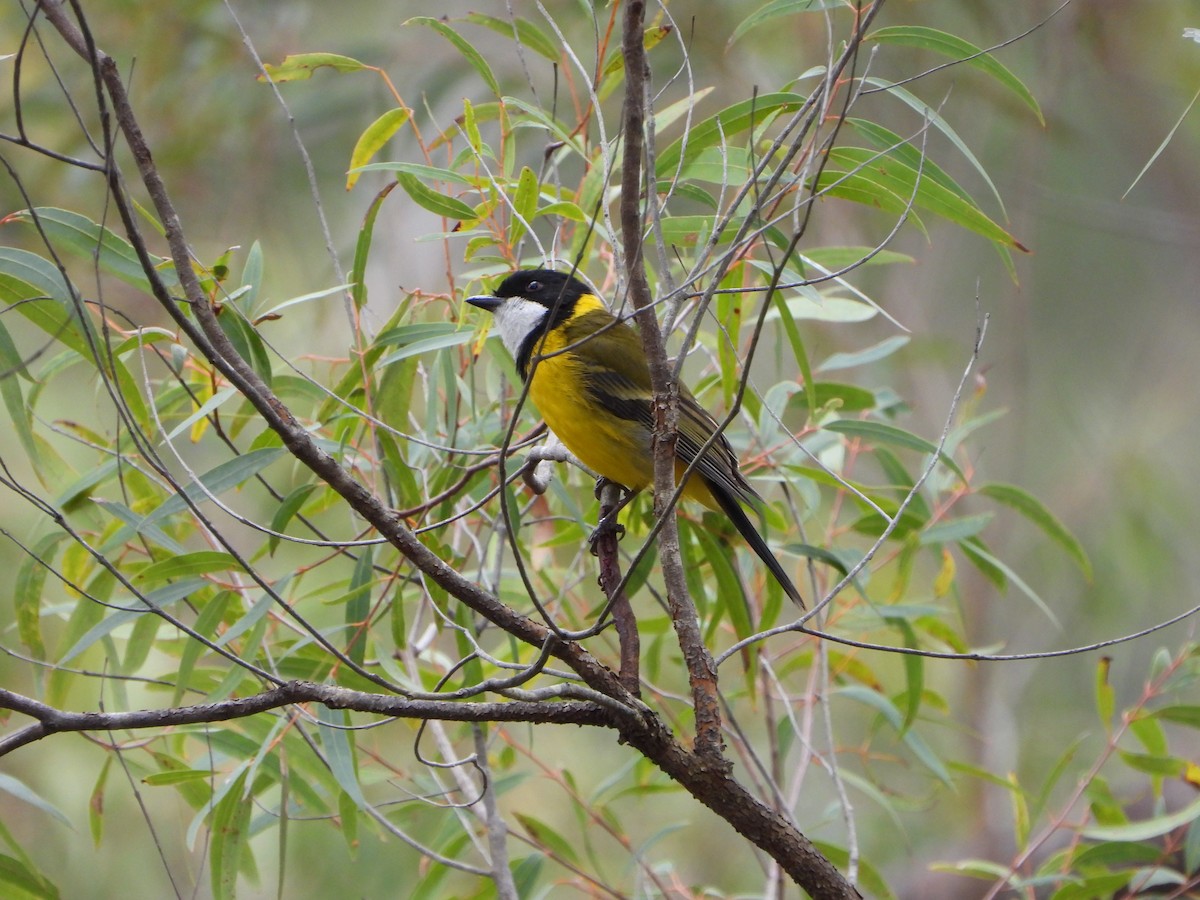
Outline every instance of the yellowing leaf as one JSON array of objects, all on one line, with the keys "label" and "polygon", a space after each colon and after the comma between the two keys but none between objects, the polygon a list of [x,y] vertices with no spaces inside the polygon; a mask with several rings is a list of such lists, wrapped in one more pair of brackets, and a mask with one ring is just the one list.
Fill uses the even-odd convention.
[{"label": "yellowing leaf", "polygon": [[399,107],[388,111],[374,121],[360,136],[353,150],[346,185],[347,190],[353,188],[360,176],[359,168],[369,162],[396,132],[401,127],[409,120],[412,111],[407,108]]},{"label": "yellowing leaf", "polygon": [[316,69],[328,67],[338,72],[352,72],[371,68],[352,58],[338,54],[322,52],[288,55],[280,65],[264,64],[265,76],[261,75],[257,78],[261,82],[269,82],[279,83],[310,79]]}]

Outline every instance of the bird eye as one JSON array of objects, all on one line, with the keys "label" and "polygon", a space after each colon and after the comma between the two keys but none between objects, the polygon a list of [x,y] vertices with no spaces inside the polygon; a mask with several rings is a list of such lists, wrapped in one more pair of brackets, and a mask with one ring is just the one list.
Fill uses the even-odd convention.
[{"label": "bird eye", "polygon": [[530,293],[534,293],[540,291],[542,287],[541,282],[534,280],[527,285],[527,289]]}]

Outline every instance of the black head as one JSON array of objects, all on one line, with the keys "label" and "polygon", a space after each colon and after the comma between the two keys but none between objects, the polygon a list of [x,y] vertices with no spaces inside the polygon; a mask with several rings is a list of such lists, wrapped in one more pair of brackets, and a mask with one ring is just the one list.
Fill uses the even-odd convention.
[{"label": "black head", "polygon": [[519,297],[539,303],[549,309],[569,312],[581,296],[592,293],[591,289],[574,277],[568,274],[547,269],[518,270],[505,278],[495,292],[495,296],[502,299]]}]

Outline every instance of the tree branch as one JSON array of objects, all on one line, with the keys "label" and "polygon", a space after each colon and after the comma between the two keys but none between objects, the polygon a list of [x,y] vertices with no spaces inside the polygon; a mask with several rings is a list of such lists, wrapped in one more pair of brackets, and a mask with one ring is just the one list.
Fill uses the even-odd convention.
[{"label": "tree branch", "polygon": [[[696,610],[688,592],[681,557],[677,523],[673,508],[678,411],[678,387],[667,360],[662,333],[654,312],[643,253],[641,199],[644,144],[646,82],[648,71],[643,42],[645,0],[629,0],[626,5],[623,33],[626,79],[623,119],[624,145],[621,188],[620,214],[625,274],[649,367],[655,419],[653,447],[654,471],[654,511],[662,526],[658,536],[660,561],[666,586],[669,611],[687,666],[696,718],[695,752],[715,760],[723,760],[716,668],[703,640]],[[647,195],[652,189],[652,173],[647,173]]]},{"label": "tree branch", "polygon": [[533,722],[614,727],[621,716],[608,705],[574,699],[555,703],[517,701],[482,703],[407,699],[303,681],[291,681],[249,697],[191,706],[120,712],[67,712],[0,687],[0,707],[35,718],[37,723],[0,739],[0,756],[52,734],[71,732],[158,729],[191,724],[228,721],[295,704],[317,702],[327,707],[408,719],[474,722]]}]

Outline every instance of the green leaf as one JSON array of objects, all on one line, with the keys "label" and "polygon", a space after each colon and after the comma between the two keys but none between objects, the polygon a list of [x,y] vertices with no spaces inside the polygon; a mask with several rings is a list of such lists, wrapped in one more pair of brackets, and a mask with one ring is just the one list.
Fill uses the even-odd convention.
[{"label": "green leaf", "polygon": [[[395,187],[394,183],[386,186],[376,194],[365,215],[357,236],[354,259],[350,279],[353,286],[351,296],[355,309],[362,310],[367,303],[367,292],[365,275],[376,219],[383,202]],[[351,366],[350,376],[354,375],[357,366]]]},{"label": "green leaf", "polygon": [[52,299],[65,306],[69,305],[71,296],[70,288],[57,267],[39,255],[22,249],[0,246],[0,300],[10,304],[23,300],[40,297]]},{"label": "green leaf", "polygon": [[811,365],[803,339],[790,309],[781,292],[775,292],[773,310],[782,326],[800,373],[804,387],[810,421],[815,418],[819,407]]},{"label": "green leaf", "polygon": [[975,203],[970,195],[949,175],[909,140],[901,137],[896,133],[874,122],[858,119],[847,119],[847,124],[851,125],[878,150],[885,151],[886,155],[895,157],[913,169],[920,169],[922,178],[927,178],[946,188],[970,203]]},{"label": "green leaf", "polygon": [[[380,360],[377,366],[382,368],[398,361],[443,349],[468,343],[476,336],[472,330],[462,330],[448,334],[416,340]],[[398,427],[403,423],[396,423]]]},{"label": "green leaf", "polygon": [[659,153],[656,163],[656,176],[662,178],[671,178],[680,164],[685,165],[697,158],[705,148],[715,146],[748,128],[761,126],[780,113],[793,112],[799,109],[806,100],[802,95],[784,92],[767,94],[731,105],[717,114],[694,125],[686,135],[668,146]]},{"label": "green leaf", "polygon": [[173,494],[143,518],[138,527],[139,532],[148,525],[154,525],[166,518],[187,508],[189,499],[192,503],[201,504],[207,501],[209,494],[218,496],[226,491],[239,486],[260,472],[277,459],[288,454],[286,448],[268,447],[251,451],[219,464],[201,476],[198,483],[190,483],[181,494]]},{"label": "green leaf", "polygon": [[59,900],[60,894],[56,886],[39,871],[29,859],[19,859],[0,853],[0,884],[8,886],[9,890],[3,893],[14,900]]},{"label": "green leaf", "polygon": [[209,859],[211,871],[211,890],[215,900],[235,900],[238,869],[244,852],[248,852],[250,818],[252,810],[253,797],[247,793],[244,797],[247,772],[244,767],[212,811],[211,842],[209,850]]},{"label": "green leaf", "polygon": [[88,803],[89,819],[89,828],[94,846],[99,847],[103,836],[103,813],[107,779],[114,759],[113,755],[107,755],[92,790]]},{"label": "green leaf", "polygon": [[1042,125],[1046,123],[1037,101],[1021,80],[989,53],[961,38],[933,28],[913,25],[903,25],[879,28],[868,33],[865,40],[903,45],[932,51],[980,69],[1017,96],[1033,111]]},{"label": "green leaf", "polygon": [[522,166],[516,189],[512,197],[513,214],[509,232],[509,241],[512,246],[516,245],[525,233],[527,225],[533,220],[537,210],[539,184],[536,175],[528,166]]},{"label": "green leaf", "polygon": [[278,65],[268,63],[263,66],[266,76],[259,75],[258,80],[279,83],[309,79],[317,69],[329,67],[340,73],[360,71],[371,68],[355,59],[338,54],[322,52],[287,55],[283,62]]},{"label": "green leaf", "polygon": [[363,172],[375,171],[404,172],[415,176],[424,181],[443,181],[466,186],[479,186],[479,180],[471,178],[450,169],[404,161],[385,161],[374,163],[365,164],[351,171]]},{"label": "green leaf", "polygon": [[206,781],[214,778],[214,772],[209,769],[181,769],[151,774],[142,779],[143,783],[149,786],[170,786],[195,781]]},{"label": "green leaf", "polygon": [[14,611],[19,635],[22,642],[36,659],[46,659],[46,650],[41,630],[41,603],[46,577],[50,569],[49,565],[57,544],[65,540],[67,536],[64,532],[55,531],[41,537],[31,548],[31,554],[25,557],[18,568],[13,586]]},{"label": "green leaf", "polygon": [[479,13],[474,12],[466,14],[465,21],[485,27],[526,47],[553,63],[560,62],[560,55],[557,45],[535,24],[523,18],[501,19]]},{"label": "green leaf", "polygon": [[415,25],[422,25],[433,29],[448,41],[463,55],[485,82],[494,95],[500,97],[500,87],[490,67],[474,46],[455,31],[447,24],[439,19],[423,16],[417,16],[409,19],[403,23],[404,26]]},{"label": "green leaf", "polygon": [[527,814],[513,813],[515,817],[532,838],[535,847],[539,846],[543,847],[558,858],[573,864],[578,862],[579,858],[575,848],[563,835],[562,829],[548,824]]},{"label": "green leaf", "polygon": [[982,541],[975,537],[962,541],[958,543],[959,548],[972,564],[999,590],[1004,591],[1007,587],[1007,578],[1003,570],[999,569],[990,562],[992,558]]},{"label": "green leaf", "polygon": [[1003,210],[1003,205],[999,192],[984,167],[965,142],[950,125],[947,121],[923,100],[900,86],[876,78],[866,77],[863,82],[884,91],[907,105],[944,135],[981,176],[988,185]]},{"label": "green leaf", "polygon": [[[199,636],[211,639],[216,636],[218,626],[224,619],[226,611],[237,597],[232,591],[222,591],[214,597],[204,606],[192,627]],[[202,653],[207,652],[207,646],[198,640],[190,639],[185,643],[181,653],[176,676],[172,705],[179,705],[185,692],[191,688],[190,682],[195,665]]]},{"label": "green leaf", "polygon": [[150,565],[138,572],[134,581],[149,584],[217,572],[222,572],[241,568],[232,555],[221,551],[198,551],[179,556],[175,556]]},{"label": "green leaf", "polygon": [[[236,387],[230,386],[222,389],[176,426],[166,435],[167,440],[172,440],[180,434],[190,428],[194,423],[207,416],[226,402],[231,398],[240,395]],[[80,491],[74,490],[71,496],[77,495]]]},{"label": "green leaf", "polygon": [[918,759],[940,780],[947,785],[952,784],[949,773],[942,761],[913,730],[903,731],[904,716],[891,700],[877,692],[857,685],[835,688],[835,693],[860,702],[876,710],[889,723]]},{"label": "green leaf", "polygon": [[0,377],[6,381],[15,379],[19,376],[29,382],[35,379],[25,369],[25,361],[20,357],[20,353],[4,323],[0,321]]},{"label": "green leaf", "polygon": [[372,546],[362,547],[351,578],[349,589],[349,598],[345,605],[344,618],[348,635],[346,652],[350,659],[360,665],[364,662],[367,639],[367,623],[370,615],[371,597],[371,589],[374,579],[374,556]]},{"label": "green leaf", "polygon": [[[42,207],[11,214],[9,220],[33,224],[35,219],[50,241],[80,257],[96,261],[100,269],[150,294],[150,283],[131,244],[111,230],[76,212],[52,207]],[[168,288],[179,286],[168,258],[151,255],[151,261]]]},{"label": "green leaf", "polygon": [[477,218],[475,210],[463,201],[435,191],[424,184],[415,176],[406,172],[397,172],[397,181],[415,202],[423,208],[438,215],[461,221],[468,221]]},{"label": "green leaf", "polygon": [[989,512],[976,515],[947,520],[931,525],[920,534],[919,540],[922,545],[933,545],[956,542],[976,535],[983,531],[993,517]]},{"label": "green leaf", "polygon": [[1055,517],[1044,504],[1027,491],[1014,485],[999,483],[989,483],[979,488],[976,492],[1012,508],[1036,525],[1049,537],[1061,545],[1074,560],[1089,581],[1092,577],[1092,566],[1084,548],[1060,520]]},{"label": "green leaf", "polygon": [[[385,349],[383,345],[373,342],[355,363],[348,366],[331,393],[327,395],[312,417],[315,421],[326,421],[335,415],[344,413],[348,405],[341,398],[347,398],[362,390],[362,385],[364,372],[369,372]],[[393,311],[380,330],[385,333],[396,328],[398,322],[402,321],[410,311],[412,296],[408,295]],[[363,246],[363,235],[360,231],[359,248]],[[355,263],[357,271],[358,261],[357,252]]]},{"label": "green leaf", "polygon": [[751,161],[750,153],[746,148],[725,146],[706,148],[687,164],[680,175],[681,179],[706,182],[716,185],[738,184],[746,180],[749,174]]},{"label": "green leaf", "polygon": [[1200,706],[1192,705],[1174,705],[1162,708],[1152,713],[1155,717],[1200,730]]},{"label": "green leaf", "polygon": [[144,594],[144,599],[129,601],[128,605],[118,607],[108,615],[88,629],[58,661],[64,664],[79,655],[123,625],[133,622],[144,616],[154,615],[150,609],[167,607],[208,586],[207,582],[193,577],[169,584]]},{"label": "green leaf", "polygon": [[860,366],[879,361],[894,353],[909,343],[910,337],[903,335],[895,335],[860,351],[833,353],[817,366],[816,371],[823,372]]},{"label": "green leaf", "polygon": [[352,734],[344,729],[349,723],[348,713],[343,710],[332,710],[323,705],[318,705],[317,709],[322,745],[326,752],[328,758],[330,769],[340,787],[355,803],[361,809],[367,808],[367,802],[362,793],[356,770]]},{"label": "green leaf", "polygon": [[[1005,229],[986,215],[973,200],[967,199],[929,178],[917,169],[891,155],[854,147],[835,147],[829,151],[828,158],[833,167],[845,166],[845,173],[853,173],[855,186],[871,192],[870,203],[895,213],[895,198],[901,198],[903,210],[910,203],[917,208],[927,210],[960,226],[977,233],[1001,246],[1028,252],[1027,248]],[[818,188],[823,189],[834,185],[843,173],[835,169],[826,169],[818,183]],[[858,198],[839,193],[835,185],[829,192],[862,202]]]},{"label": "green leaf", "polygon": [[[252,632],[246,644],[255,644],[260,637],[262,633],[255,634],[256,626],[263,621],[266,613],[275,601],[270,592],[264,592],[260,598],[251,606],[249,610],[220,635],[214,643],[218,646],[227,646],[247,632]],[[282,590],[284,583],[292,576],[288,575],[275,586],[277,591]]]},{"label": "green leaf", "polygon": [[[700,546],[703,560],[708,562],[711,567],[716,589],[715,596],[709,595],[709,599],[715,603],[717,608],[727,612],[738,639],[749,636],[753,631],[748,609],[748,601],[741,581],[738,577],[729,541],[720,539],[717,534],[703,526],[693,528],[693,533]],[[718,618],[714,616],[711,621],[714,625]]]},{"label": "green leaf", "polygon": [[[279,533],[285,532],[288,524],[299,511],[317,485],[313,482],[299,486],[291,491],[280,503],[272,519],[270,527],[271,531]],[[268,537],[268,554],[272,556],[279,543],[280,539],[277,534],[273,534]]]},{"label": "green leaf", "polygon": [[[914,722],[919,712],[924,692],[924,659],[917,654],[902,654],[906,677],[906,689],[903,695],[905,714],[900,730],[902,735],[907,733]],[[903,636],[905,646],[914,649],[919,648],[919,642],[911,625],[905,618],[888,616],[886,608],[882,611],[885,621],[898,628]]]},{"label": "green leaf", "polygon": [[182,554],[186,552],[185,548],[153,523],[144,525],[144,518],[119,502],[94,497],[93,502],[116,519],[126,524],[129,528],[116,530],[100,547],[101,553],[108,554],[113,552],[134,534],[141,534],[173,554]]},{"label": "green leaf", "polygon": [[73,827],[69,818],[51,803],[43,798],[17,778],[8,774],[0,773],[0,790],[49,815],[69,828]]},{"label": "green leaf", "polygon": [[856,412],[873,409],[876,405],[876,398],[874,393],[866,389],[854,385],[831,382],[818,382],[813,385],[813,392],[818,408],[824,408],[836,402],[836,408],[844,412]]},{"label": "green leaf", "polygon": [[570,201],[555,201],[537,209],[535,213],[535,217],[556,216],[579,222],[587,221],[587,216],[578,205]]},{"label": "green leaf", "polygon": [[243,317],[237,309],[226,307],[223,315],[218,316],[218,322],[236,351],[269,386],[272,382],[272,367],[266,347],[253,325]]},{"label": "green leaf", "polygon": [[404,107],[398,107],[387,111],[367,127],[359,137],[352,152],[346,186],[347,190],[353,189],[358,180],[363,168],[386,144],[392,137],[410,118],[412,111]]},{"label": "green leaf", "polygon": [[785,298],[777,295],[777,302],[767,313],[764,321],[771,323],[782,321],[785,327],[788,318],[799,320],[810,320],[844,324],[868,321],[878,315],[878,309],[865,302],[845,297],[823,295],[813,291],[807,291]]},{"label": "green leaf", "polygon": [[1157,777],[1180,778],[1186,770],[1186,764],[1184,760],[1175,757],[1119,751],[1120,758],[1134,770]]},{"label": "green leaf", "polygon": [[738,24],[732,33],[727,43],[727,48],[731,46],[750,30],[780,17],[797,13],[840,9],[845,8],[845,0],[771,0]]},{"label": "green leaf", "polygon": [[1113,826],[1100,826],[1082,829],[1082,837],[1098,841],[1143,841],[1158,837],[1184,825],[1192,823],[1200,817],[1200,797],[1183,808],[1173,813],[1153,817],[1142,821]]},{"label": "green leaf", "polygon": [[[0,246],[0,302],[7,303],[48,334],[56,342],[73,350],[89,364],[115,380],[116,387],[133,415],[148,431],[152,430],[147,410],[137,385],[121,360],[110,361],[103,349],[103,341],[88,319],[79,315],[69,286],[50,264],[35,254]],[[53,453],[48,444],[42,444],[34,461],[36,466],[43,457]]]},{"label": "green leaf", "polygon": [[245,289],[237,298],[237,304],[240,309],[249,316],[256,304],[260,293],[263,280],[264,266],[264,258],[260,241],[256,240],[252,244],[243,267],[242,284]]},{"label": "green leaf", "polygon": [[[896,896],[891,890],[882,874],[867,860],[859,859],[856,885],[866,888],[870,892],[869,896],[883,900],[896,900]],[[830,862],[844,870],[850,865],[850,854],[846,848],[836,846],[824,841],[814,840],[813,843]],[[870,792],[866,780],[858,779],[857,784],[858,788]],[[878,800],[884,799],[877,793],[872,795]],[[842,0],[838,0],[840,6]]]},{"label": "green leaf", "polygon": [[965,550],[967,546],[972,547],[969,554],[974,561],[982,560],[992,568],[1002,573],[1008,581],[1012,583],[1034,603],[1053,624],[1057,628],[1061,629],[1061,622],[1041,597],[1009,566],[982,548],[982,544],[978,543],[976,538],[969,538],[964,541],[959,542],[959,546]]},{"label": "green leaf", "polygon": [[825,429],[851,437],[860,438],[870,443],[883,443],[915,450],[929,454],[938,454],[940,460],[966,483],[966,476],[954,461],[944,453],[939,453],[937,445],[898,427],[879,422],[852,420],[840,420],[823,425]]},{"label": "green leaf", "polygon": [[847,268],[915,262],[914,258],[910,255],[894,251],[862,246],[829,246],[808,249],[799,254],[801,261],[819,269],[824,273],[839,271]]},{"label": "green leaf", "polygon": [[1166,733],[1157,717],[1149,715],[1141,715],[1130,721],[1130,730],[1148,752],[1153,755],[1164,756],[1168,754],[1169,748]]}]

